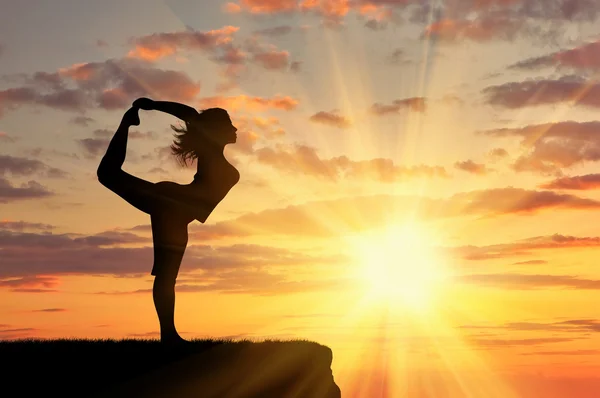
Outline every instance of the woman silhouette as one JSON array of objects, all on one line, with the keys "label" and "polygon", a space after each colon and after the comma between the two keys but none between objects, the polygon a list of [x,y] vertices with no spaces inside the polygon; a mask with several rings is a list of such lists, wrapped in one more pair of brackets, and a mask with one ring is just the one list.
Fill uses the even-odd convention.
[{"label": "woman silhouette", "polygon": [[[154,249],[154,262],[151,274],[155,276],[153,288],[153,298],[160,325],[161,341],[168,344],[186,343],[176,330],[174,323],[175,283],[188,240],[187,225],[194,220],[204,223],[214,209],[239,180],[239,173],[226,159],[223,154],[225,145],[236,142],[237,128],[233,126],[227,111],[220,108],[209,108],[198,113],[194,108],[179,103],[139,98],[125,114],[100,163],[97,172],[99,182],[138,209],[150,215]],[[192,182],[184,185],[169,181],[154,183],[138,178],[121,170],[125,159],[129,127],[139,125],[138,109],[164,111],[185,121],[185,127],[170,126],[177,133],[170,149],[184,167],[188,161],[197,160],[197,171]]]}]

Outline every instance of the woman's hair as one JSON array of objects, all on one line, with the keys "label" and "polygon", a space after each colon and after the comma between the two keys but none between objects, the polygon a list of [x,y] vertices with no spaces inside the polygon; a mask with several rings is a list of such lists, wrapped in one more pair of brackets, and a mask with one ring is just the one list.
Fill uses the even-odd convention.
[{"label": "woman's hair", "polygon": [[214,130],[224,123],[230,123],[230,119],[226,110],[219,108],[210,108],[201,111],[194,120],[185,120],[185,127],[180,127],[171,125],[171,128],[175,131],[173,144],[170,145],[171,152],[177,159],[179,164],[184,167],[187,166],[188,162],[192,163],[194,159],[197,159],[202,146],[208,146],[210,137],[211,130]]}]

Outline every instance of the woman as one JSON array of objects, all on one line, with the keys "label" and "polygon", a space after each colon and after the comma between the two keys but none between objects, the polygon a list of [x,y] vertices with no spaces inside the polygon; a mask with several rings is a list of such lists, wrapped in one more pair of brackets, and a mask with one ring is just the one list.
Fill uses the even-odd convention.
[{"label": "woman", "polygon": [[[225,145],[236,142],[236,131],[226,111],[219,108],[209,108],[198,113],[195,109],[179,103],[138,98],[124,115],[120,124],[110,143],[97,171],[99,182],[138,209],[150,215],[154,249],[154,264],[151,274],[155,276],[153,288],[153,298],[160,324],[161,341],[168,344],[186,343],[176,330],[174,323],[175,289],[176,279],[188,240],[187,225],[194,220],[204,223],[212,211],[239,180],[239,172],[225,159],[223,152]],[[192,182],[184,185],[169,181],[154,183],[135,177],[121,169],[125,159],[129,127],[140,125],[138,109],[164,111],[185,121],[185,127],[170,126],[176,133],[174,143],[170,146],[173,153],[184,167],[188,161],[197,160],[197,171]]]}]

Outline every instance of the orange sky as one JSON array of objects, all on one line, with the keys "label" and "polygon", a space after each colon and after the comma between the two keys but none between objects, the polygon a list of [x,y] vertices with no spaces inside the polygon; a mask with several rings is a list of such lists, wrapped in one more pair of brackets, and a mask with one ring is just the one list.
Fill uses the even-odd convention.
[{"label": "orange sky", "polygon": [[[0,339],[76,337],[157,338],[158,325],[151,297],[152,244],[149,218],[98,183],[95,170],[123,113],[137,97],[179,101],[199,109],[218,106],[228,110],[238,130],[238,142],[225,148],[225,156],[240,171],[241,179],[205,222],[189,224],[190,239],[177,282],[176,324],[184,338],[309,338],[334,349],[333,371],[345,397],[593,397],[600,386],[600,315],[595,305],[600,285],[596,261],[600,244],[600,175],[594,172],[600,153],[598,58],[600,5],[593,1],[549,0],[424,1],[410,0],[244,0],[206,4],[187,0],[111,2],[93,5],[64,2],[15,5],[0,17]],[[131,129],[125,170],[148,181],[190,182],[196,170],[179,168],[168,151],[175,117],[142,110],[140,127]]]}]

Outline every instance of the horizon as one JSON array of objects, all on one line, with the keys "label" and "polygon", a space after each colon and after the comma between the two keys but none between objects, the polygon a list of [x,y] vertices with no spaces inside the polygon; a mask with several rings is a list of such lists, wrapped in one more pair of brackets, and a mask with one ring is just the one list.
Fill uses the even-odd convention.
[{"label": "horizon", "polygon": [[[592,303],[600,289],[600,273],[594,265],[600,246],[600,174],[596,169],[600,151],[599,93],[600,3],[583,0],[439,0],[247,0],[204,2],[185,0],[81,3],[64,0],[53,2],[11,3],[0,17],[0,303],[0,340],[31,338],[160,338],[152,297],[153,248],[150,218],[101,185],[95,171],[125,111],[140,97],[184,103],[198,110],[217,106],[227,110],[237,130],[237,143],[225,146],[225,157],[239,172],[241,178],[205,221],[188,224],[189,240],[177,279],[175,323],[185,339],[307,339],[330,347],[334,354],[332,372],[345,397],[394,397],[408,390],[429,397],[453,391],[453,396],[526,397],[592,397],[600,384],[600,320]],[[139,110],[141,124],[130,129],[124,170],[147,181],[192,182],[197,163],[181,168],[169,149],[178,119],[162,112]]]}]

